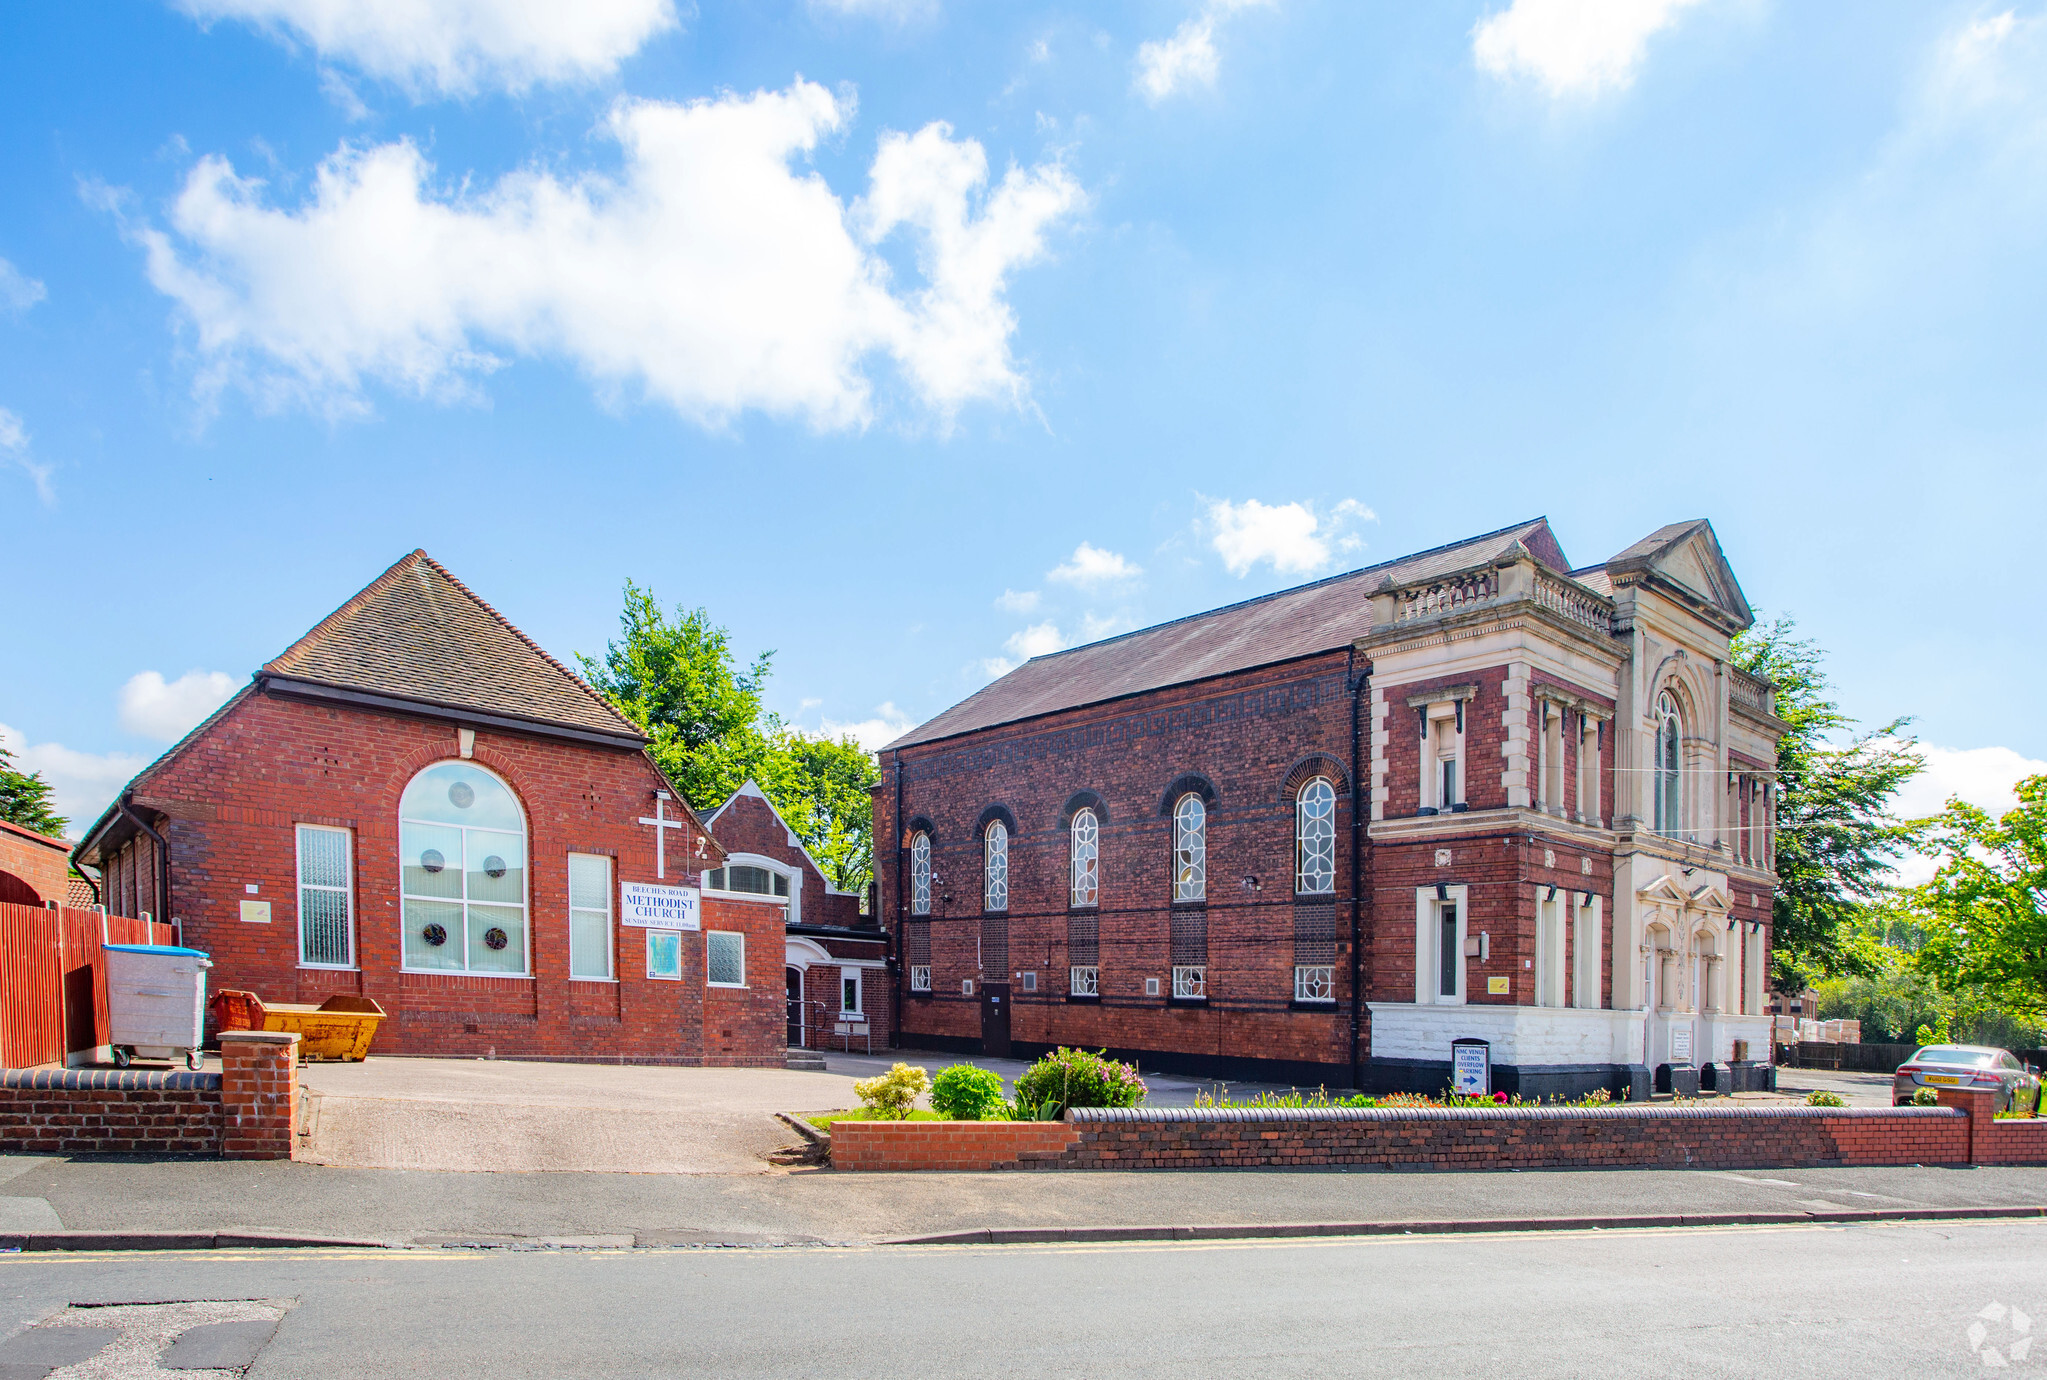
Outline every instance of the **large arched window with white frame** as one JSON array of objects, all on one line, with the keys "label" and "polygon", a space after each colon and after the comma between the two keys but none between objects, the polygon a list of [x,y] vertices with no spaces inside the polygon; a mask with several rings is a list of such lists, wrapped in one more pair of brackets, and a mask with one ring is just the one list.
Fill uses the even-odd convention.
[{"label": "large arched window with white frame", "polygon": [[1336,794],[1332,783],[1325,777],[1317,776],[1308,781],[1296,795],[1296,892],[1303,895],[1332,895],[1335,888],[1335,812]]},{"label": "large arched window with white frame", "polygon": [[920,830],[913,835],[910,851],[911,910],[913,915],[928,916],[931,912],[932,875],[931,870],[931,843],[929,834]]},{"label": "large arched window with white frame", "polygon": [[1008,900],[1008,849],[1009,835],[1005,823],[998,819],[989,823],[984,834],[984,910],[992,912],[1006,911]]},{"label": "large arched window with white frame", "polygon": [[1681,760],[1682,720],[1675,697],[1667,690],[1659,695],[1656,708],[1656,722],[1652,773],[1655,829],[1659,834],[1677,836],[1682,828],[1682,777]]},{"label": "large arched window with white frame", "polygon": [[1206,849],[1206,807],[1200,795],[1190,792],[1179,799],[1174,810],[1174,902],[1200,901],[1205,899]]},{"label": "large arched window with white frame", "polygon": [[1095,907],[1099,904],[1100,871],[1099,866],[1099,822],[1093,810],[1084,808],[1075,813],[1069,827],[1070,905],[1075,908]]},{"label": "large arched window with white frame", "polygon": [[403,965],[407,969],[513,975],[528,973],[527,902],[527,837],[524,813],[508,785],[471,761],[439,761],[414,777],[402,794],[400,804],[401,888],[404,926]]}]

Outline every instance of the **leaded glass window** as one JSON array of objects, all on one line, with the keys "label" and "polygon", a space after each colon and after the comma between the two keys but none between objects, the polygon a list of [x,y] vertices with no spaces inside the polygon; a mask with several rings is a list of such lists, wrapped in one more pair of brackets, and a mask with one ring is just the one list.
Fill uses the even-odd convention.
[{"label": "leaded glass window", "polygon": [[1099,831],[1097,818],[1092,810],[1084,809],[1074,815],[1070,828],[1070,904],[1074,907],[1090,907],[1099,904]]},{"label": "leaded glass window", "polygon": [[920,831],[914,835],[911,846],[911,912],[917,915],[929,915],[931,911],[931,843],[929,835]]},{"label": "leaded glass window", "polygon": [[1681,721],[1674,697],[1667,691],[1658,696],[1654,764],[1654,815],[1656,832],[1674,837],[1681,830]]},{"label": "leaded glass window", "polygon": [[997,820],[988,824],[984,838],[984,909],[988,911],[1006,911],[1008,899],[1008,832],[1004,822]]},{"label": "leaded glass window", "polygon": [[745,937],[743,933],[710,931],[706,933],[707,969],[707,982],[714,986],[745,987]]},{"label": "leaded glass window", "polygon": [[1178,902],[1199,901],[1205,899],[1205,872],[1206,866],[1205,829],[1206,813],[1204,803],[1198,795],[1191,793],[1182,797],[1175,807],[1174,900]]},{"label": "leaded glass window", "polygon": [[1335,791],[1328,779],[1318,776],[1309,781],[1298,793],[1296,815],[1297,849],[1297,893],[1313,895],[1333,893],[1335,877]]},{"label": "leaded glass window", "polygon": [[401,888],[404,917],[403,964],[407,969],[517,975],[528,973],[527,910],[527,841],[523,814],[516,798],[502,781],[470,761],[443,761],[421,771],[407,786],[400,801]]}]

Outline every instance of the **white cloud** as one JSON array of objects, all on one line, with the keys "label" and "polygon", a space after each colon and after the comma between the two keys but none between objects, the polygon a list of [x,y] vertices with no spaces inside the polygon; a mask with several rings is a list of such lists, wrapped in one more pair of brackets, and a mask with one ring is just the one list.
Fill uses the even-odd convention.
[{"label": "white cloud", "polygon": [[0,257],[0,309],[12,312],[25,312],[48,295],[44,285],[40,280],[25,277],[9,260]]},{"label": "white cloud", "polygon": [[35,462],[31,457],[28,433],[19,416],[5,407],[0,407],[0,458],[24,471],[35,485],[40,499],[47,506],[54,504],[55,498],[50,479],[54,466]]},{"label": "white cloud", "polygon": [[1007,612],[1022,615],[1032,612],[1040,605],[1041,597],[1038,591],[1016,591],[1006,589],[995,601],[995,606]]},{"label": "white cloud", "polygon": [[488,86],[518,92],[539,84],[602,80],[653,37],[678,25],[672,0],[576,0],[568,4],[543,0],[177,0],[181,7],[203,25],[224,19],[246,21],[283,40],[312,48],[322,59],[343,62],[371,76],[395,82],[418,94],[468,95]]},{"label": "white cloud", "polygon": [[1064,649],[1068,644],[1054,623],[1047,621],[1021,629],[1006,640],[1005,647],[1013,656],[1021,660],[1054,653]]},{"label": "white cloud", "polygon": [[1109,637],[1134,627],[1134,622],[1122,614],[1098,615],[1091,612],[1083,614],[1081,642],[1090,642]]},{"label": "white cloud", "polygon": [[1346,529],[1352,521],[1373,521],[1376,515],[1355,500],[1346,499],[1335,506],[1325,520],[1307,501],[1267,505],[1253,498],[1239,503],[1215,498],[1207,502],[1206,520],[1212,545],[1233,575],[1244,576],[1257,564],[1265,561],[1282,574],[1311,574],[1327,567],[1337,555],[1362,548],[1362,540]]},{"label": "white cloud", "polygon": [[118,718],[122,729],[164,742],[175,742],[228,699],[236,689],[239,681],[226,673],[194,670],[169,683],[158,671],[150,670],[133,675],[120,690]]},{"label": "white cloud", "polygon": [[1092,586],[1132,579],[1143,571],[1118,553],[1097,548],[1082,541],[1068,561],[1047,572],[1046,579],[1082,586]]},{"label": "white cloud", "polygon": [[[239,177],[223,157],[202,158],[171,207],[169,229],[139,228],[152,283],[175,300],[198,332],[202,394],[235,383],[272,406],[298,402],[335,414],[365,411],[368,380],[427,397],[464,396],[508,355],[567,359],[608,393],[631,387],[708,426],[748,409],[801,418],[818,429],[864,425],[872,415],[869,355],[893,357],[917,400],[947,418],[968,401],[1020,402],[1027,391],[1009,350],[1016,323],[1004,295],[1008,273],[1042,256],[1046,232],[1083,203],[1081,188],[1056,162],[1008,170],[991,189],[983,147],[940,124],[882,136],[865,199],[849,209],[818,174],[791,166],[851,119],[852,102],[800,79],[785,90],[684,103],[620,100],[603,126],[625,151],[618,178],[520,170],[483,189],[430,187],[432,169],[410,141],[340,149],[320,166],[311,199],[294,209],[266,205],[262,181]],[[898,294],[876,246],[902,228],[914,233],[924,287]]]},{"label": "white cloud", "polygon": [[870,753],[915,727],[915,721],[889,701],[876,707],[873,717],[856,721],[839,721],[827,718],[822,721],[821,734],[835,740],[851,734]]},{"label": "white cloud", "polygon": [[1213,0],[1184,22],[1168,38],[1143,42],[1137,52],[1134,85],[1154,106],[1192,86],[1214,86],[1219,70],[1219,55],[1215,42],[1218,20],[1238,10],[1260,6],[1269,0]]},{"label": "white cloud", "polygon": [[1524,76],[1534,79],[1550,97],[1590,96],[1631,86],[1651,37],[1676,23],[1681,13],[1700,0],[1514,0],[1506,10],[1488,14],[1473,30],[1473,56],[1479,70],[1502,79]]},{"label": "white cloud", "polygon": [[[1926,761],[1926,768],[1899,792],[1892,805],[1893,815],[1908,819],[1929,817],[1940,812],[1950,798],[1956,797],[1998,816],[2016,807],[2015,784],[2025,777],[2047,772],[2047,761],[2032,760],[2005,746],[1959,750],[1920,743],[1918,750]],[[1901,885],[1919,885],[1931,880],[1937,865],[1933,859],[1914,856],[1901,859],[1894,869],[1895,878]]]},{"label": "white cloud", "polygon": [[97,755],[77,751],[55,743],[32,744],[21,731],[0,723],[0,741],[13,755],[15,769],[37,773],[51,785],[54,809],[69,821],[68,836],[76,838],[105,810],[126,783],[148,763],[141,757],[119,752]]}]

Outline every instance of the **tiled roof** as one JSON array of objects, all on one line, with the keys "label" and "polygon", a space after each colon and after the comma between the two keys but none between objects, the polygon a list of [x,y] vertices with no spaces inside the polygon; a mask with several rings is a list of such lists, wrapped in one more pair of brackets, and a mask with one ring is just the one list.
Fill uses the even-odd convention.
[{"label": "tiled roof", "polygon": [[1320,581],[1031,660],[889,745],[901,747],[1347,646],[1371,630],[1371,594],[1385,586],[1407,584],[1489,563],[1519,543],[1545,563],[1563,571],[1569,567],[1545,520],[1539,519]]},{"label": "tiled roof", "polygon": [[615,736],[644,736],[584,682],[541,649],[422,550],[414,550],[262,669],[264,674],[404,700],[517,718]]}]

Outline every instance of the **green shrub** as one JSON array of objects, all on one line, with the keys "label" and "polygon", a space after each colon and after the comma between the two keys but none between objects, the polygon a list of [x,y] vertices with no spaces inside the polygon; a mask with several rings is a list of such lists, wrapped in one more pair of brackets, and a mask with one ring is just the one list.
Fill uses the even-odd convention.
[{"label": "green shrub", "polygon": [[1937,1091],[1930,1087],[1920,1087],[1912,1094],[1908,1105],[1917,1106],[1939,1106]]},{"label": "green shrub", "polygon": [[876,1120],[900,1120],[907,1119],[915,1099],[929,1087],[929,1077],[923,1068],[896,1062],[888,1073],[854,1083],[854,1091]]},{"label": "green shrub", "polygon": [[1805,1101],[1807,1106],[1826,1107],[1846,1107],[1846,1101],[1841,1095],[1824,1089],[1815,1089],[1808,1093]]},{"label": "green shrub", "polygon": [[1133,1065],[1105,1058],[1105,1052],[1092,1052],[1061,1047],[1037,1061],[1015,1080],[1016,1101],[1018,1118],[1029,1120],[1051,1119],[1068,1108],[1083,1107],[1124,1108],[1137,1106],[1148,1091]]},{"label": "green shrub", "polygon": [[930,1101],[933,1110],[945,1119],[967,1121],[998,1119],[1004,1102],[1002,1082],[998,1073],[961,1062],[941,1070],[932,1081]]}]

